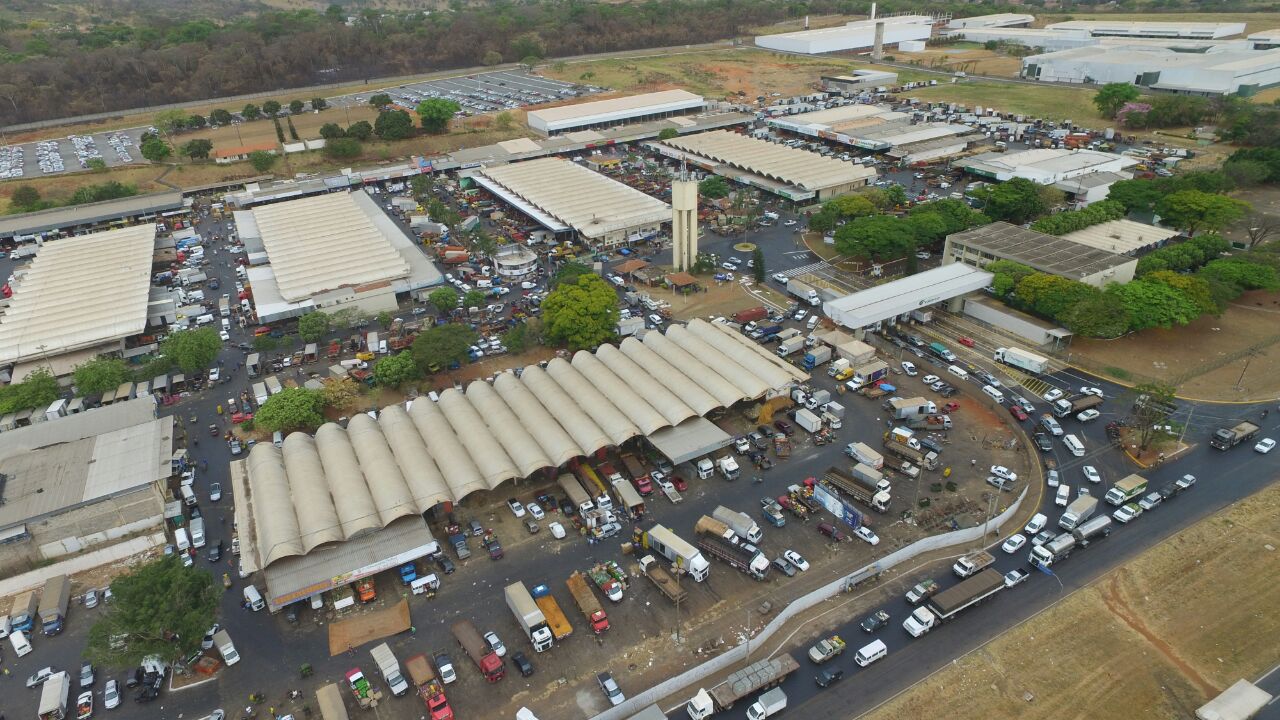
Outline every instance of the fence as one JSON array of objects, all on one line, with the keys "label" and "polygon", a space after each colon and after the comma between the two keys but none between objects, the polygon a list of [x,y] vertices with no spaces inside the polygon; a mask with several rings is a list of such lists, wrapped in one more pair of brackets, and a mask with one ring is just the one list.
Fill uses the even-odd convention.
[{"label": "fence", "polygon": [[[1015,515],[1030,489],[1026,487],[1008,509],[985,524],[925,538],[902,548],[869,565],[859,569],[791,602],[776,615],[756,636],[716,657],[663,682],[594,717],[593,720],[625,720],[646,707],[660,700],[746,660],[750,647],[759,648],[787,623],[798,615],[821,603],[853,589],[853,587],[921,554],[982,539],[993,527],[998,528]],[[764,659],[774,653],[768,653],[756,659]]]}]

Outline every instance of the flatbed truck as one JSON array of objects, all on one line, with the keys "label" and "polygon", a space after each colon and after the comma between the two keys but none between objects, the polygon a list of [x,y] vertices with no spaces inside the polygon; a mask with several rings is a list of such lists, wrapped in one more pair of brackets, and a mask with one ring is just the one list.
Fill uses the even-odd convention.
[{"label": "flatbed truck", "polygon": [[543,614],[555,640],[562,641],[570,636],[573,631],[572,627],[546,584],[538,584],[531,591],[534,601]]},{"label": "flatbed truck", "polygon": [[703,720],[716,712],[731,709],[736,702],[757,692],[778,686],[792,673],[799,669],[799,664],[787,653],[774,658],[758,661],[729,675],[725,680],[709,689],[700,688],[698,692],[686,705],[687,711],[691,720]]},{"label": "flatbed truck", "polygon": [[590,582],[585,574],[580,571],[576,571],[567,578],[566,584],[576,604],[586,619],[594,634],[598,635],[609,629],[610,625],[605,611],[591,589]]},{"label": "flatbed truck", "polygon": [[881,513],[887,512],[891,499],[889,491],[877,489],[873,483],[868,483],[855,475],[845,473],[835,466],[828,468],[822,479],[829,486],[857,501]]},{"label": "flatbed truck", "polygon": [[1210,446],[1220,450],[1226,450],[1256,437],[1260,431],[1260,427],[1255,423],[1244,421],[1230,428],[1221,428],[1214,433],[1210,440]]},{"label": "flatbed truck", "polygon": [[687,596],[687,592],[683,590],[674,577],[651,555],[645,555],[640,558],[639,562],[644,573],[663,594],[670,600],[677,603],[683,601]]}]

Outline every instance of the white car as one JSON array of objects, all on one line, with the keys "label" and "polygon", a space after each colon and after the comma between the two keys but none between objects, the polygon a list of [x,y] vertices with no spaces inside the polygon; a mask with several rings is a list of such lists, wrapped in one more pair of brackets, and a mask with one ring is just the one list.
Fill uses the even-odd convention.
[{"label": "white car", "polygon": [[545,516],[544,512],[540,506],[535,502],[531,502],[525,505],[528,514],[535,520],[542,521]]},{"label": "white car", "polygon": [[1047,517],[1041,513],[1037,513],[1024,527],[1024,532],[1029,536],[1033,536],[1045,528],[1047,521]]},{"label": "white car", "polygon": [[902,361],[901,366],[906,375],[913,377],[917,376],[918,372],[915,365],[908,361]]},{"label": "white car", "polygon": [[991,466],[990,470],[992,475],[1012,481],[1017,481],[1017,474],[1008,468],[1003,466]]},{"label": "white car", "polygon": [[737,270],[737,266],[734,265],[728,262],[725,262],[720,265],[723,269],[732,271]]},{"label": "white car", "polygon": [[1097,419],[1101,414],[1097,409],[1086,409],[1076,415],[1076,419],[1082,423],[1091,421]]},{"label": "white car", "polygon": [[483,637],[490,650],[500,657],[505,657],[506,653],[506,648],[494,631],[484,633]]},{"label": "white car", "polygon": [[528,281],[521,281],[521,290],[533,290],[538,287],[537,283]]},{"label": "white car", "polygon": [[806,310],[800,309],[794,314],[794,319],[798,321],[802,321],[806,318],[808,314]]},{"label": "white car", "polygon": [[772,277],[773,279],[781,284],[787,284],[789,280],[787,276],[781,273],[775,273]]},{"label": "white car", "polygon": [[1052,388],[1041,396],[1047,402],[1051,403],[1063,397],[1064,393],[1061,389],[1056,388]]},{"label": "white car", "polygon": [[1060,483],[1060,473],[1057,469],[1047,471],[1046,478],[1047,485],[1054,488],[1058,487]]},{"label": "white car", "polygon": [[1059,485],[1055,498],[1055,505],[1062,507],[1068,506],[1071,494],[1069,485],[1062,484],[1064,485]]},{"label": "white car", "polygon": [[1030,575],[1029,571],[1019,568],[1006,573],[1004,577],[1004,582],[1006,589],[1011,588],[1025,581]]},{"label": "white car", "polygon": [[1254,447],[1255,451],[1259,453],[1266,454],[1270,452],[1276,445],[1276,441],[1270,438],[1265,438],[1258,442]]},{"label": "white car", "polygon": [[105,686],[103,694],[103,706],[107,709],[114,709],[120,705],[120,699],[119,686],[117,680],[108,680]]},{"label": "white car", "polygon": [[1093,466],[1086,465],[1082,467],[1082,471],[1087,481],[1096,484],[1103,482],[1100,472]]},{"label": "white car", "polygon": [[1100,397],[1104,397],[1104,393],[1101,389],[1094,387],[1087,386],[1083,386],[1079,388],[1079,393],[1089,395],[1094,395]]},{"label": "white car", "polygon": [[526,515],[524,506],[513,498],[507,501],[510,510],[517,519],[523,518]]},{"label": "white car", "polygon": [[83,606],[87,609],[91,609],[97,607],[99,603],[99,596],[97,590],[90,590],[83,595]]},{"label": "white car", "polygon": [[939,377],[935,375],[929,374],[931,375],[925,375],[922,379],[922,381],[925,385],[930,386],[941,381]]},{"label": "white car", "polygon": [[564,539],[566,536],[566,532],[562,524],[556,521],[551,521],[547,526],[552,536],[556,539]]},{"label": "white car", "polygon": [[219,502],[222,496],[221,485],[217,482],[212,482],[209,487],[209,497],[211,502]]},{"label": "white car", "polygon": [[1112,513],[1112,519],[1121,524],[1126,524],[1140,516],[1143,511],[1136,503],[1129,503],[1119,508]]},{"label": "white car", "polygon": [[797,220],[786,220],[788,221],[784,221],[783,225],[789,227],[794,226],[797,224]]},{"label": "white car", "polygon": [[211,383],[217,382],[220,377],[220,369],[216,367],[215,368],[211,368],[208,374],[208,381]]},{"label": "white car", "polygon": [[220,338],[224,343],[230,340],[230,336],[227,330],[221,330],[219,334]]},{"label": "white car", "polygon": [[873,546],[877,546],[880,541],[877,535],[865,526],[860,526],[855,530],[853,534],[864,541]]},{"label": "white car", "polygon": [[807,571],[811,565],[797,552],[789,549],[784,551],[783,557],[801,571]]},{"label": "white car", "polygon": [[1011,554],[1015,553],[1023,547],[1028,540],[1023,534],[1014,534],[1007,539],[1002,545],[1002,550],[1006,553]]}]

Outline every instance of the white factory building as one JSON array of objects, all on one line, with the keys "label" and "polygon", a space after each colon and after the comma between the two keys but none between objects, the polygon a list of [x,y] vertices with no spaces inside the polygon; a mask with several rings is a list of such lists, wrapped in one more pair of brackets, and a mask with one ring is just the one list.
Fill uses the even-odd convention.
[{"label": "white factory building", "polygon": [[1159,22],[1083,21],[1073,20],[1046,25],[1047,29],[1085,34],[1095,37],[1152,38],[1219,39],[1241,34],[1245,31],[1246,23],[1240,22]]},{"label": "white factory building", "polygon": [[888,106],[856,104],[796,115],[770,118],[765,123],[777,129],[798,135],[832,141],[860,149],[878,152],[896,151],[899,159],[910,157],[909,163],[959,153],[966,149],[969,141],[964,136],[972,134],[975,129],[965,125],[937,122],[915,122],[910,114],[893,111]]},{"label": "white factory building", "polygon": [[1267,50],[1280,48],[1280,29],[1275,29],[1249,35],[1246,39],[1249,49],[1256,50]]},{"label": "white factory building", "polygon": [[953,19],[944,28],[949,31],[964,29],[979,28],[1028,27],[1034,20],[1034,16],[1028,14],[1001,13],[995,14]]},{"label": "white factory building", "polygon": [[844,96],[857,95],[866,92],[873,92],[880,87],[890,88],[897,85],[898,74],[895,72],[867,69],[856,69],[845,75],[822,76],[821,81],[825,92]]},{"label": "white factory building", "polygon": [[1236,50],[1217,46],[1201,53],[1179,52],[1173,49],[1147,46],[1104,46],[1057,51],[1023,58],[1022,77],[1047,82],[1100,84],[1122,82],[1175,93],[1201,95],[1238,94],[1248,97],[1260,90],[1280,84],[1280,48],[1268,50]]},{"label": "white factory building", "polygon": [[906,41],[921,41],[930,39],[934,19],[924,15],[905,15],[901,16],[853,21],[837,27],[760,36],[754,37],[757,47],[801,54],[818,54],[872,49],[875,40],[877,24],[883,24],[883,45],[887,46]]},{"label": "white factory building", "polygon": [[584,130],[612,127],[618,125],[670,117],[678,115],[701,112],[707,106],[703,97],[684,90],[677,89],[534,110],[527,112],[527,122],[530,129],[545,136]]},{"label": "white factory building", "polygon": [[1120,155],[1089,150],[1074,150],[1042,148],[1002,153],[994,152],[977,155],[965,161],[963,167],[966,172],[1001,182],[1017,178],[1024,178],[1043,185],[1049,185],[1081,176],[1099,172],[1119,173],[1139,162],[1134,158]]}]

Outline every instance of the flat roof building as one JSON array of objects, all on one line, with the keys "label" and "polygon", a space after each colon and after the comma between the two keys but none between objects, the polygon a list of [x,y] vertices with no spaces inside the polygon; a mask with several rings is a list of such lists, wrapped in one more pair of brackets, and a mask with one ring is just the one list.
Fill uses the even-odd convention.
[{"label": "flat roof building", "polygon": [[[902,146],[945,139],[954,139],[974,132],[974,128],[965,125],[936,122],[915,123],[909,113],[897,112],[884,105],[855,104],[795,115],[770,118],[765,123],[783,131],[836,142],[869,151],[886,151]],[[959,146],[962,150],[966,142],[959,142]]]},{"label": "flat roof building", "polygon": [[893,322],[908,317],[912,311],[926,310],[931,306],[952,300],[990,285],[993,277],[991,273],[968,266],[952,264],[939,267],[823,303],[823,313],[841,326],[859,331],[882,322]]},{"label": "flat roof building", "polygon": [[680,89],[663,91],[554,107],[531,110],[527,113],[527,123],[531,129],[543,135],[552,135],[579,130],[609,127],[630,122],[646,121],[694,112],[700,112],[707,106],[703,97]]},{"label": "flat roof building", "polygon": [[877,175],[874,169],[857,164],[831,159],[812,152],[797,149],[728,131],[713,131],[646,144],[668,157],[687,160],[694,165],[734,180],[795,200],[819,199],[823,200],[843,194],[868,184]]},{"label": "flat roof building", "polygon": [[934,19],[925,15],[905,15],[893,17],[851,21],[844,25],[837,27],[760,36],[755,36],[755,43],[758,47],[802,54],[816,54],[871,49],[875,40],[876,26],[883,23],[883,44],[887,46],[904,41],[927,40],[931,36]]},{"label": "flat roof building", "polygon": [[1280,85],[1280,49],[1260,50],[1212,48],[1204,52],[1183,52],[1167,47],[1115,45],[1061,50],[1023,58],[1021,77],[1047,82],[1074,83],[1128,83],[1174,93],[1201,95],[1235,94],[1249,96],[1263,89]]},{"label": "flat roof building", "polygon": [[663,223],[670,220],[670,206],[664,202],[574,162],[560,158],[542,158],[479,170],[473,177],[480,184],[554,233],[574,232],[594,247],[611,247],[657,235]]},{"label": "flat roof building", "polygon": [[1095,21],[1073,20],[1046,25],[1046,29],[1075,32],[1096,37],[1220,39],[1243,33],[1247,23],[1239,22],[1161,22],[1131,21]]},{"label": "flat roof building", "polygon": [[67,207],[63,207],[0,217],[0,240],[13,239],[18,242],[33,240],[38,236],[46,236],[92,228],[111,222],[124,223],[153,219],[160,216],[183,213],[186,204],[181,191],[173,191],[148,194]]},{"label": "flat roof building", "polygon": [[1003,182],[1015,178],[1022,178],[1044,185],[1051,185],[1058,182],[1097,172],[1119,172],[1139,163],[1135,158],[1097,151],[1038,148],[1015,152],[979,154],[963,162],[964,171],[983,177]]},{"label": "flat roof building", "polygon": [[942,259],[944,266],[959,263],[982,268],[997,260],[1009,260],[1026,265],[1038,271],[1100,287],[1113,283],[1126,283],[1133,279],[1137,263],[1136,259],[1054,236],[1002,222],[997,222],[947,236]]},{"label": "flat roof building", "polygon": [[1179,231],[1155,226],[1126,219],[1120,219],[1102,223],[1063,235],[1062,238],[1079,244],[1122,255],[1133,255],[1138,252],[1152,249],[1162,246],[1169,240],[1179,235]]},{"label": "flat roof building", "polygon": [[1034,15],[1009,13],[993,14],[953,19],[944,27],[949,30],[976,28],[1014,27],[1027,27],[1035,20]]},{"label": "flat roof building", "polygon": [[1275,29],[1251,34],[1246,39],[1249,48],[1253,50],[1267,50],[1280,48],[1280,29]]},{"label": "flat roof building", "polygon": [[826,92],[844,95],[855,95],[865,92],[873,91],[878,87],[896,87],[898,76],[896,72],[867,69],[854,69],[848,75],[822,76],[821,81]]}]

